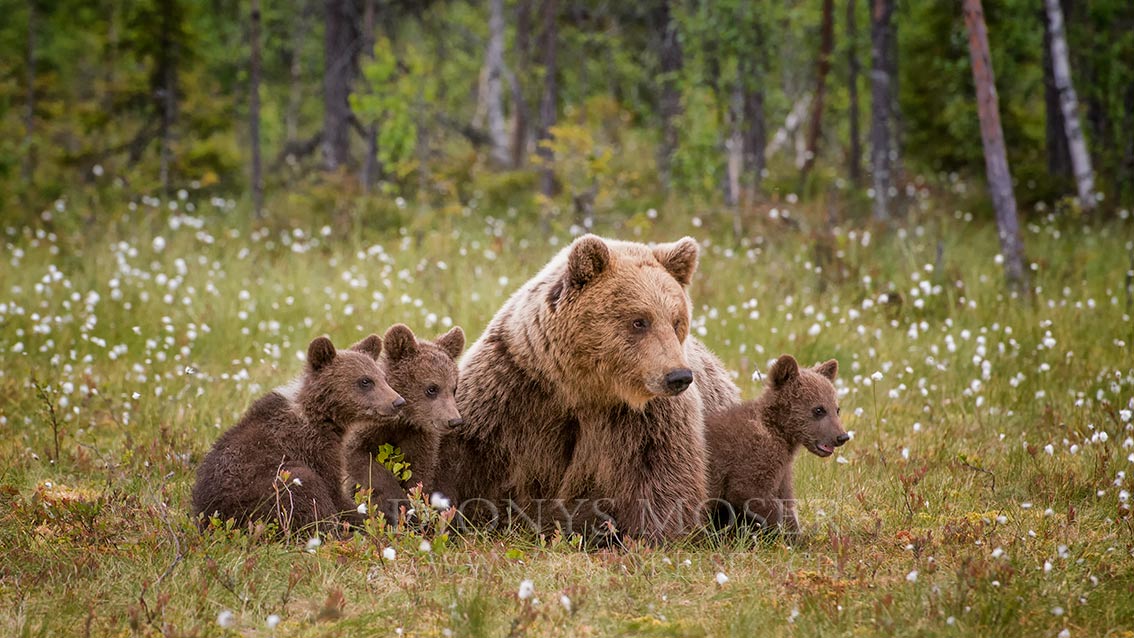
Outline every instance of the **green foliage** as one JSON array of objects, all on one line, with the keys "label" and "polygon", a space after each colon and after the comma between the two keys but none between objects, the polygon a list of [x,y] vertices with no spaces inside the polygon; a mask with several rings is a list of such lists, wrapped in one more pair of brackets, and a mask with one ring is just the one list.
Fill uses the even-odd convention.
[{"label": "green foliage", "polygon": [[354,92],[350,98],[351,105],[359,119],[367,125],[374,125],[378,132],[378,157],[383,166],[401,179],[415,167],[415,152],[418,134],[417,112],[435,97],[435,87],[426,80],[427,72],[426,62],[413,47],[408,47],[406,55],[399,60],[389,39],[382,37],[375,44],[373,58],[362,64],[363,89]]},{"label": "green foliage", "polygon": [[375,461],[389,471],[400,481],[404,481],[408,480],[412,477],[412,473],[409,462],[405,460],[404,455],[400,449],[388,443],[380,445],[374,456]]}]

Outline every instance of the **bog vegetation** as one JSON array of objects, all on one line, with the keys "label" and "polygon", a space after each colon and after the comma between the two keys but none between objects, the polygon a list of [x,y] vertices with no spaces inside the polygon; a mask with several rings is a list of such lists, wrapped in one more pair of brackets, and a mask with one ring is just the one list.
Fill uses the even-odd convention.
[{"label": "bog vegetation", "polygon": [[[0,260],[0,632],[6,635],[647,635],[1122,635],[1134,629],[1134,363],[1134,220],[1134,67],[1134,16],[1128,2],[1065,3],[1063,32],[1079,108],[1064,111],[1050,56],[1051,13],[1025,1],[988,3],[986,21],[1026,275],[1009,287],[990,196],[964,11],[953,3],[829,2],[436,2],[44,2],[10,3],[0,30]],[[401,321],[427,339],[459,324],[474,339],[511,292],[583,230],[642,242],[697,237],[703,254],[693,285],[694,332],[722,357],[749,399],[775,356],[790,352],[806,365],[837,357],[843,423],[854,438],[829,459],[801,455],[795,469],[802,535],[796,542],[723,533],[665,545],[586,549],[575,538],[527,531],[460,531],[443,504],[416,494],[420,527],[393,530],[373,519],[351,538],[267,542],[256,529],[197,530],[187,513],[195,468],[211,444],[259,395],[297,375],[307,343],[320,333],[346,344]],[[1066,114],[1078,115],[1093,173],[1093,192],[1084,199],[1073,169]]]}]

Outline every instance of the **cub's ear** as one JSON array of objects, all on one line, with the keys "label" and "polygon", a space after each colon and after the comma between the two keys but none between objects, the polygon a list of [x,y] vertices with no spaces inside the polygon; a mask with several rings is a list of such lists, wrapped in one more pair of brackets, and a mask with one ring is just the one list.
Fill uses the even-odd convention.
[{"label": "cub's ear", "polygon": [[690,282],[698,264],[699,248],[697,241],[690,237],[684,237],[676,242],[657,246],[654,250],[654,256],[671,275],[683,286],[687,286]]},{"label": "cub's ear", "polygon": [[817,365],[812,369],[816,372],[832,381],[836,379],[838,372],[838,360],[832,359]]},{"label": "cub's ear", "polygon": [[322,369],[328,365],[335,359],[337,352],[335,347],[329,338],[322,336],[313,340],[309,345],[307,353],[307,363],[311,370],[316,372]]},{"label": "cub's ear", "polygon": [[581,288],[591,282],[609,268],[611,257],[609,249],[605,242],[600,238],[594,235],[585,235],[574,242],[569,253],[567,271],[567,280],[572,287]]},{"label": "cub's ear", "polygon": [[385,347],[387,355],[390,361],[395,362],[411,356],[417,352],[417,344],[415,335],[406,325],[398,323],[392,326],[388,329],[385,335]]},{"label": "cub's ear", "polygon": [[374,334],[372,334],[350,347],[350,350],[366,354],[377,360],[381,352],[383,344],[381,338]]},{"label": "cub's ear", "polygon": [[437,338],[434,343],[447,353],[453,360],[457,360],[464,348],[466,339],[463,330],[458,326],[454,326],[451,330]]},{"label": "cub's ear", "polygon": [[769,374],[770,383],[773,389],[777,389],[782,387],[787,383],[799,376],[799,367],[795,358],[790,355],[781,355],[773,365]]}]

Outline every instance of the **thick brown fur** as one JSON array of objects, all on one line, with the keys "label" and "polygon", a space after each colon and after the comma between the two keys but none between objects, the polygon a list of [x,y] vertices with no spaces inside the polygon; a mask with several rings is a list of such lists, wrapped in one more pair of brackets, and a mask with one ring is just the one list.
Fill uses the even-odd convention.
[{"label": "thick brown fur", "polygon": [[[379,362],[388,382],[407,402],[397,415],[384,417],[352,430],[345,438],[343,447],[346,472],[345,490],[347,498],[353,499],[357,488],[370,489],[370,505],[385,515],[387,522],[396,523],[400,504],[406,501],[406,490],[420,483],[427,494],[433,487],[433,476],[441,433],[462,424],[456,401],[458,377],[457,360],[466,343],[462,328],[455,327],[432,342],[417,340],[409,327],[398,323],[387,331],[384,338],[385,347]],[[401,450],[412,474],[408,480],[401,481],[387,468],[372,458],[383,444],[389,444]]]},{"label": "thick brown fur", "polygon": [[849,438],[840,421],[836,390],[832,382],[837,377],[838,361],[830,360],[809,369],[801,369],[791,355],[783,355],[772,366],[765,389],[758,398],[709,415],[706,419],[706,436],[709,452],[709,497],[716,500],[715,522],[726,525],[740,520],[772,528],[779,526],[791,534],[799,530],[795,507],[792,471],[793,458],[802,446],[820,457],[829,456]]},{"label": "thick brown fur", "polygon": [[[706,491],[703,416],[706,407],[719,409],[739,401],[739,392],[717,358],[689,334],[691,304],[685,290],[697,266],[698,245],[690,238],[654,247],[588,235],[575,240],[508,300],[463,358],[457,402],[465,424],[443,435],[437,478],[439,489],[460,505],[472,499],[501,508],[506,500],[542,518],[550,508],[570,515],[572,527],[612,519],[620,531],[653,540],[681,536],[699,525]],[[670,376],[693,372],[688,389],[668,385]]]},{"label": "thick brown fur", "polygon": [[276,522],[283,533],[290,535],[310,527],[326,533],[343,521],[356,518],[355,505],[341,493],[342,469],[341,441],[345,431],[354,424],[394,413],[404,401],[387,383],[377,362],[383,346],[380,338],[373,334],[348,350],[337,350],[327,337],[316,338],[309,346],[305,373],[287,386],[277,389],[256,401],[237,424],[220,437],[200,465],[192,492],[192,512],[202,526],[209,515],[244,523],[258,518]]}]

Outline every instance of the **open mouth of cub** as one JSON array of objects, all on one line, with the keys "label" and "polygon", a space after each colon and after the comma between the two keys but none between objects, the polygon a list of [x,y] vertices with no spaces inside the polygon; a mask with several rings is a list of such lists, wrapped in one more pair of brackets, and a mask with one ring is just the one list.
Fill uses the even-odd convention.
[{"label": "open mouth of cub", "polygon": [[829,444],[816,444],[815,449],[816,454],[822,457],[827,457],[834,453],[834,446]]}]

